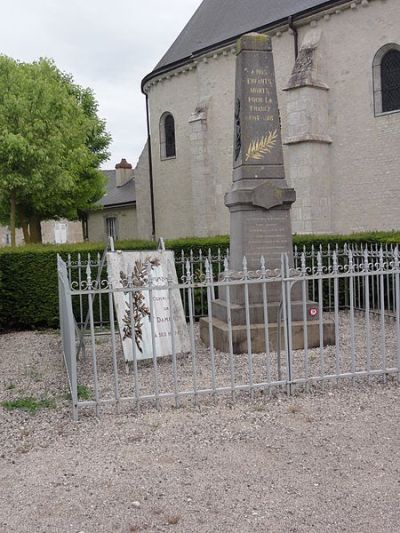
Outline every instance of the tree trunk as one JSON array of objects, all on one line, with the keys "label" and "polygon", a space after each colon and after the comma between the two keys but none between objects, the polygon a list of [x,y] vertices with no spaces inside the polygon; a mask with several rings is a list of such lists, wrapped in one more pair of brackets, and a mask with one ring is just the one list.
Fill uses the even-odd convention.
[{"label": "tree trunk", "polygon": [[42,243],[41,221],[40,218],[36,217],[32,217],[29,221],[30,233],[30,242],[33,243]]},{"label": "tree trunk", "polygon": [[29,244],[31,242],[29,230],[29,225],[26,221],[22,221],[21,223],[21,227],[22,227],[25,244]]},{"label": "tree trunk", "polygon": [[29,224],[21,209],[18,209],[18,216],[19,222],[23,231],[23,235],[25,244],[29,244],[30,242]]},{"label": "tree trunk", "polygon": [[10,220],[11,242],[11,246],[14,247],[16,246],[16,195],[15,191],[12,191],[11,195],[10,208]]}]

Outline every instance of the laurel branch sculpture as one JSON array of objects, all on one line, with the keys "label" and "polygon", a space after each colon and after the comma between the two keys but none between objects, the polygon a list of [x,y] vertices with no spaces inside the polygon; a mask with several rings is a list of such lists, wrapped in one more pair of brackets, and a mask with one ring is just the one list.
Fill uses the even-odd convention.
[{"label": "laurel branch sculpture", "polygon": [[[146,316],[150,318],[150,311],[145,302],[145,297],[142,291],[133,291],[132,294],[133,322],[135,330],[135,343],[140,352],[143,353],[142,342],[143,344],[143,320]],[[157,259],[146,258],[145,262],[139,261],[135,262],[132,275],[132,285],[135,287],[145,286],[148,281],[147,264],[150,263],[152,269],[160,265],[160,261]],[[132,338],[131,315],[129,304],[126,302],[126,307],[125,314],[123,318],[124,327],[123,328],[123,339]],[[128,279],[127,275],[121,271],[120,276],[121,280],[123,281]]]},{"label": "laurel branch sculpture", "polygon": [[276,144],[278,136],[278,130],[268,132],[265,136],[264,136],[259,139],[254,140],[250,142],[246,155],[246,161],[251,159],[258,160],[262,159],[265,154],[269,153]]}]

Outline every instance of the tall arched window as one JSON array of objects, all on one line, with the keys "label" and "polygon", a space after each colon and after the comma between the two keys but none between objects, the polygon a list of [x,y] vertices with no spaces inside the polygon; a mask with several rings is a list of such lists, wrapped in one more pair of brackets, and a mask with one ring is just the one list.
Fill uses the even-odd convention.
[{"label": "tall arched window", "polygon": [[160,120],[160,143],[161,159],[165,159],[172,158],[176,157],[175,128],[175,123],[173,115],[170,113],[164,113]]},{"label": "tall arched window", "polygon": [[382,112],[388,112],[400,109],[400,51],[392,49],[386,53],[382,59],[381,66],[382,96]]},{"label": "tall arched window", "polygon": [[379,114],[389,112],[400,111],[400,45],[394,44],[388,44],[381,48],[375,56],[373,66],[374,86],[375,114]]}]

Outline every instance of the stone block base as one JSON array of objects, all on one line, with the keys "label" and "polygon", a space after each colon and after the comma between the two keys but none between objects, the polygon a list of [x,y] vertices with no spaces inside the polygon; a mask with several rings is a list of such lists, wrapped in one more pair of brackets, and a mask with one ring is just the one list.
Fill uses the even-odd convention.
[{"label": "stone block base", "polygon": [[[212,319],[213,328],[214,349],[227,353],[229,353],[229,333],[227,324],[221,320],[214,318]],[[233,353],[238,354],[247,353],[247,330],[245,325],[234,325],[232,329]],[[266,351],[265,342],[265,329],[264,324],[252,324],[250,328],[251,334],[251,345],[253,353],[263,353]],[[304,323],[302,322],[292,322],[292,344],[294,350],[304,349],[304,332],[303,334]],[[308,341],[308,348],[315,348],[320,346],[319,321],[311,321],[307,323]],[[323,341],[325,345],[335,345],[335,327],[334,322],[330,320],[323,321]],[[276,351],[278,339],[278,325],[275,323],[269,325],[269,346],[271,351]],[[202,341],[209,347],[209,318],[202,318],[200,321],[200,336]],[[282,323],[280,335],[281,336],[280,343],[281,349],[285,348],[284,328]]]},{"label": "stone block base", "polygon": [[[230,307],[232,324],[239,325],[246,325],[246,308],[244,303],[239,304],[231,303]],[[228,309],[226,301],[222,299],[216,299],[212,304],[212,316],[221,321],[227,323],[228,319]],[[264,323],[264,305],[260,303],[251,303],[249,307],[250,324],[260,324]],[[282,317],[282,310],[280,310],[280,302],[268,301],[267,309],[268,311],[268,322],[271,324],[278,322],[280,314]],[[304,316],[303,309],[303,305],[302,301],[291,301],[291,317],[292,321],[302,321]],[[318,305],[314,302],[308,301],[306,305],[306,315],[309,321],[313,321],[318,320],[318,316],[311,318],[310,311],[314,308],[318,313]]]}]

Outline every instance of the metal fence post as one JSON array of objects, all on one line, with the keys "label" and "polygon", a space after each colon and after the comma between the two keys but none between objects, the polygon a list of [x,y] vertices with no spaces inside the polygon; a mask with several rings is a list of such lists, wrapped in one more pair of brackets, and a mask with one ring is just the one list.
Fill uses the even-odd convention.
[{"label": "metal fence post", "polygon": [[284,331],[285,345],[287,368],[287,381],[288,385],[287,389],[288,395],[292,395],[292,346],[291,331],[292,323],[291,325],[290,292],[291,291],[290,280],[289,263],[287,254],[282,254],[281,257],[282,289],[283,318],[284,324]]},{"label": "metal fence post", "polygon": [[78,404],[77,381],[77,354],[76,352],[75,323],[72,306],[72,297],[66,265],[58,254],[57,261],[59,297],[60,327],[65,365],[67,370],[72,402],[72,414],[74,422],[78,420]]}]

